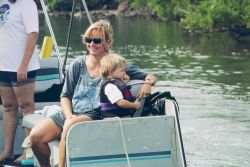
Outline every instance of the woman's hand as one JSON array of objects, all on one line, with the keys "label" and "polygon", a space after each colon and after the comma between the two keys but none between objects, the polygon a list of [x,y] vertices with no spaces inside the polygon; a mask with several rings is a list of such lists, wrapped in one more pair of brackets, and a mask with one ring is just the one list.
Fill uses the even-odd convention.
[{"label": "woman's hand", "polygon": [[151,86],[152,88],[151,84],[145,83],[141,86],[141,88],[139,92],[138,91],[137,97],[140,99],[144,98],[149,95],[151,94]]},{"label": "woman's hand", "polygon": [[63,127],[64,131],[65,129],[69,129],[74,123],[74,119],[76,116],[77,115],[72,115],[67,117],[66,116],[65,122]]},{"label": "woman's hand", "polygon": [[148,74],[145,79],[144,83],[141,87],[140,91],[138,92],[137,97],[140,99],[144,98],[149,95],[151,94],[151,87],[156,84],[157,78],[152,74]]}]

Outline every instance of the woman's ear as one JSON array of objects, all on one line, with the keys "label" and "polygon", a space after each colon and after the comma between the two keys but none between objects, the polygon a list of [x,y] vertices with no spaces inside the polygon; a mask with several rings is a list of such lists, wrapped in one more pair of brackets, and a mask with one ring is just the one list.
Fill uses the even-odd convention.
[{"label": "woman's ear", "polygon": [[106,42],[107,48],[110,48],[112,45],[112,41],[111,40],[107,40]]},{"label": "woman's ear", "polygon": [[110,49],[112,45],[112,41],[111,40],[107,40],[104,44],[103,42],[103,46],[106,52],[110,51],[109,50],[109,47]]}]

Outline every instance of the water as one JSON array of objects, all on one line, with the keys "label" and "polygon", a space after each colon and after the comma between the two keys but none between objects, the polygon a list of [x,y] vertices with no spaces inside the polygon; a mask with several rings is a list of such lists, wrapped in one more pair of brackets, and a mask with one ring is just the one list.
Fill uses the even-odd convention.
[{"label": "water", "polygon": [[[235,41],[226,33],[219,33],[199,35],[190,34],[183,31],[179,24],[167,24],[162,22],[136,19],[113,18],[111,21],[114,29],[114,42],[112,50],[122,55],[130,62],[137,65],[143,69],[156,74],[159,80],[155,89],[163,91],[168,90],[175,96],[179,103],[181,114],[181,124],[188,166],[193,167],[245,167],[250,165],[250,102],[250,60],[249,43],[239,43]],[[69,62],[74,57],[80,56],[86,53],[86,49],[82,46],[80,36],[88,25],[87,18],[77,18],[74,23],[69,55]],[[67,33],[69,18],[59,18],[51,17],[55,33],[61,52],[65,53],[65,48]],[[41,17],[39,48],[41,45],[43,36],[49,33]]]}]

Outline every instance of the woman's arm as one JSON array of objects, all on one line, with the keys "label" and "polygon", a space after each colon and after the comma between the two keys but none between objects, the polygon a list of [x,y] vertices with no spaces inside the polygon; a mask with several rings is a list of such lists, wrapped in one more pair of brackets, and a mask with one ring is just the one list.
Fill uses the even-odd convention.
[{"label": "woman's arm", "polygon": [[157,79],[153,74],[149,74],[145,77],[144,82],[144,84],[142,85],[140,90],[137,95],[137,97],[141,99],[142,98],[144,98],[150,94],[151,94],[151,87],[154,86],[157,80]]},{"label": "woman's arm", "polygon": [[153,74],[149,74],[144,71],[133,65],[129,64],[126,69],[127,76],[128,74],[131,80],[137,79],[142,80],[144,80],[144,84],[142,85],[140,90],[137,95],[138,98],[143,98],[150,94],[151,92],[151,87],[156,84],[157,79]]},{"label": "woman's arm", "polygon": [[144,84],[151,84],[149,85],[154,86],[157,81],[157,80],[156,76],[152,74],[148,74],[145,78],[144,82],[146,83]]},{"label": "woman's arm", "polygon": [[61,97],[61,107],[65,115],[66,119],[73,117],[72,116],[72,104],[70,99],[66,97]]}]

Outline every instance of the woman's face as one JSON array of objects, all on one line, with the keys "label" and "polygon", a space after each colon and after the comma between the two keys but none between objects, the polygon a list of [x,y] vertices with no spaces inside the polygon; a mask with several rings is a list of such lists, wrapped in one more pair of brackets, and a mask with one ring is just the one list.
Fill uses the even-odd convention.
[{"label": "woman's face", "polygon": [[107,51],[109,47],[108,43],[106,43],[102,37],[101,33],[97,32],[99,31],[94,30],[89,34],[91,35],[87,38],[85,38],[85,43],[90,54],[90,55],[97,56],[103,56]]}]

